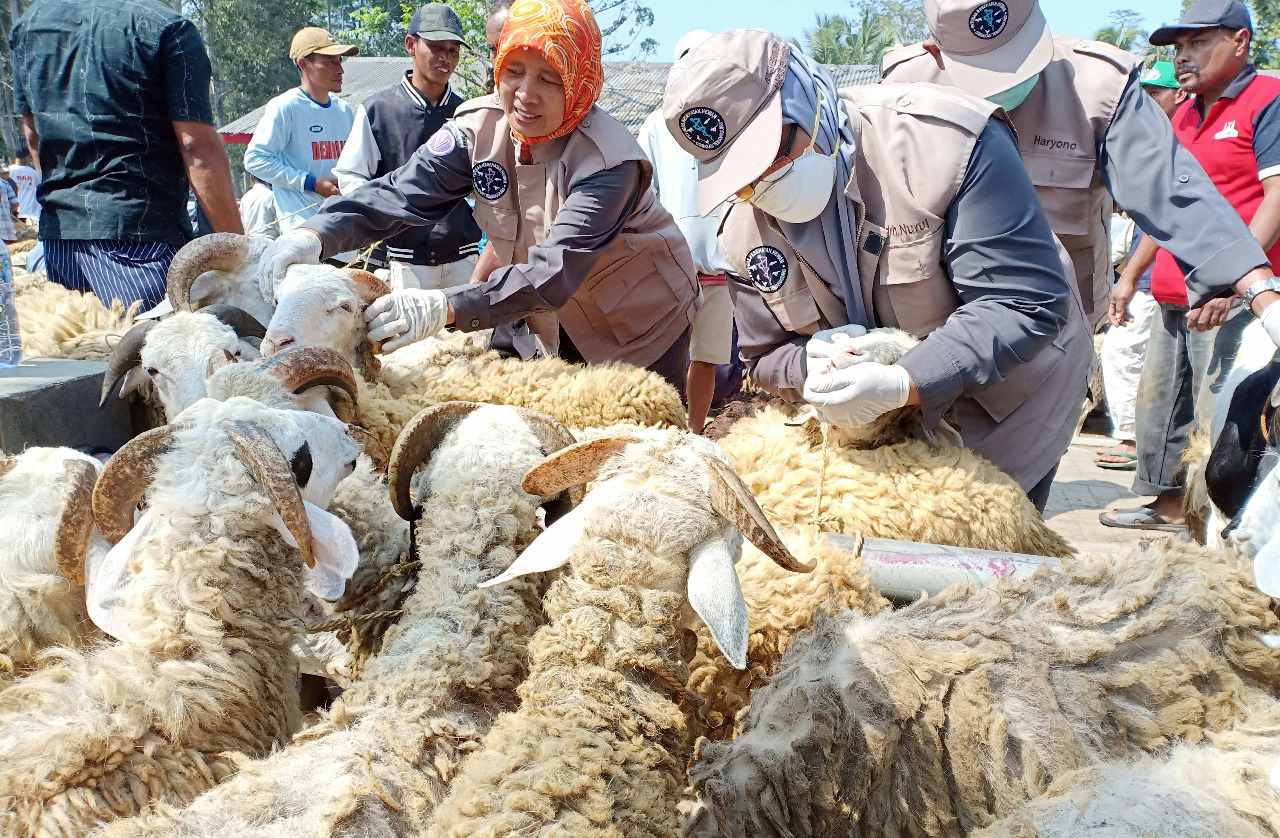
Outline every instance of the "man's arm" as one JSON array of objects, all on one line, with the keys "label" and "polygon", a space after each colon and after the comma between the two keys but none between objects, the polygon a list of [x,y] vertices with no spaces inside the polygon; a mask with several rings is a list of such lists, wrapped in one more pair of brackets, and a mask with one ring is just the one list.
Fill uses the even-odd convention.
[{"label": "man's arm", "polygon": [[32,156],[33,166],[43,177],[39,151],[39,134],[36,128],[33,113],[24,113],[21,120],[24,137],[28,149]]},{"label": "man's arm", "polygon": [[213,126],[200,122],[176,121],[172,123],[177,138],[187,174],[200,206],[216,232],[244,233],[235,198],[230,163],[221,139]]},{"label": "man's arm", "polygon": [[333,174],[337,181],[341,194],[349,194],[359,186],[373,178],[381,157],[377,144],[372,132],[365,107],[361,104],[356,110],[351,131],[333,169]]},{"label": "man's arm", "polygon": [[[1170,122],[1152,99],[1142,91],[1135,72],[1122,95],[1114,117],[1098,150],[1104,182],[1117,204],[1124,207],[1156,245],[1170,252],[1185,273],[1190,306],[1195,309],[1210,299],[1270,274],[1269,262],[1264,251],[1236,211],[1217,188],[1191,153],[1176,140]],[[1268,302],[1261,294],[1254,304],[1257,312]]]}]

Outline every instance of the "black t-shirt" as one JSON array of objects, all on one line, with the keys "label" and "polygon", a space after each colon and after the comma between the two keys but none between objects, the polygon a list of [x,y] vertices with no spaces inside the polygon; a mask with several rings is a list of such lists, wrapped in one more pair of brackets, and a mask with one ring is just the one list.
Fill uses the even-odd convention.
[{"label": "black t-shirt", "polygon": [[40,138],[39,158],[44,179],[37,192],[43,206],[40,228],[41,239],[110,240],[129,242],[165,242],[178,246],[192,238],[185,208],[189,186],[172,121],[214,123],[210,100],[211,67],[197,27],[170,8],[150,0],[37,0],[16,25],[11,39],[16,113],[33,115]]}]

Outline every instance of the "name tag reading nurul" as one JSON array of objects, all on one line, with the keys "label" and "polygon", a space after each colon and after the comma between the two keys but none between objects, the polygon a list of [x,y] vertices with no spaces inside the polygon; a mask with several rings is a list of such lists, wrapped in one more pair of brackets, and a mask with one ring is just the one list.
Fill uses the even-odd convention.
[{"label": "name tag reading nurul", "polygon": [[884,245],[884,238],[879,234],[875,232],[868,232],[863,247],[865,251],[873,255],[879,255]]}]

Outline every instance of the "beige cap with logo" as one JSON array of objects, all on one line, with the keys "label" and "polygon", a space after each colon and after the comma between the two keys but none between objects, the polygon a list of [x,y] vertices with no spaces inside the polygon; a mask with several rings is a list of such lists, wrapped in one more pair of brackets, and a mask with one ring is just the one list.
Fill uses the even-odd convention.
[{"label": "beige cap with logo", "polygon": [[705,215],[741,189],[758,179],[778,156],[782,127],[782,103],[780,93],[790,56],[790,45],[783,39],[766,30],[730,30],[707,39],[687,53],[670,71],[663,101],[663,115],[670,134],[699,161],[698,199],[700,212]]},{"label": "beige cap with logo", "polygon": [[293,38],[290,46],[289,57],[294,60],[313,54],[351,56],[358,54],[358,46],[341,44],[336,41],[327,30],[319,27],[305,27],[297,32]]},{"label": "beige cap with logo", "polygon": [[1014,87],[1041,72],[1051,60],[1054,48],[1052,35],[1036,0],[925,0],[925,11],[929,28],[944,57],[946,72],[956,86],[977,97],[984,98]]}]

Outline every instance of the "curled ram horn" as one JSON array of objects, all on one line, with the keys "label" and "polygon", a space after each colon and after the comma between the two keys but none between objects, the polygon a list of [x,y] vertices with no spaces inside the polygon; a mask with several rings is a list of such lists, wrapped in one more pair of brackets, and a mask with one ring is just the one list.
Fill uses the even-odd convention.
[{"label": "curled ram horn", "polygon": [[573,486],[582,486],[594,480],[605,463],[624,450],[628,444],[642,442],[638,437],[618,436],[600,438],[577,443],[549,455],[527,472],[522,482],[522,487],[525,492],[545,498],[551,497]]},{"label": "curled ram horn", "polygon": [[477,403],[454,401],[428,407],[412,418],[402,431],[393,449],[388,470],[388,482],[390,487],[392,504],[397,514],[404,520],[414,521],[417,516],[410,492],[410,482],[418,468],[427,464],[433,451],[456,423],[481,406]]},{"label": "curled ram horn", "polygon": [[116,344],[107,363],[107,369],[104,375],[99,404],[100,409],[105,404],[110,395],[125,376],[134,368],[141,364],[141,353],[148,334],[158,323],[153,320],[146,320],[135,324]]},{"label": "curled ram horn", "polygon": [[65,463],[65,484],[60,512],[54,540],[55,561],[62,575],[78,587],[85,584],[85,561],[94,524],[92,505],[93,492],[98,475],[98,471],[94,464],[81,459],[72,459]]},{"label": "curled ram horn", "polygon": [[219,303],[210,305],[199,310],[203,313],[210,314],[233,330],[240,339],[255,338],[259,340],[265,337],[266,329],[259,321],[250,314],[242,309],[234,306]]},{"label": "curled ram horn", "polygon": [[154,478],[155,470],[154,460],[170,448],[176,433],[186,425],[166,425],[140,434],[116,452],[104,467],[93,489],[92,498],[93,517],[103,538],[113,546],[123,539],[134,525],[134,513]]},{"label": "curled ram horn", "polygon": [[744,537],[780,566],[789,571],[807,573],[813,570],[817,563],[803,564],[794,557],[782,541],[751,493],[731,466],[713,457],[704,455],[703,459],[711,469],[710,502],[714,511],[740,531]]},{"label": "curled ram horn", "polygon": [[296,542],[307,567],[315,568],[315,561],[312,546],[310,522],[290,464],[269,436],[247,421],[231,421],[222,425],[240,460],[249,470],[275,508]]},{"label": "curled ram horn", "polygon": [[194,310],[190,298],[191,287],[200,275],[210,270],[233,271],[240,267],[250,252],[250,237],[241,234],[227,233],[215,233],[197,238],[183,246],[174,256],[167,275],[167,295],[175,311]]},{"label": "curled ram horn", "polygon": [[[557,420],[542,412],[525,408],[516,408],[518,412],[538,440],[544,456],[574,445],[576,441],[569,429]],[[546,523],[550,524],[567,514],[582,502],[586,487],[579,485],[570,487],[543,505],[546,515]]]},{"label": "curled ram horn", "polygon": [[331,386],[343,390],[349,398],[349,416],[338,415],[341,420],[349,423],[355,420],[354,411],[358,393],[356,377],[350,365],[342,355],[330,347],[304,346],[291,349],[263,360],[258,369],[277,378],[288,391],[296,395],[318,386]]}]

